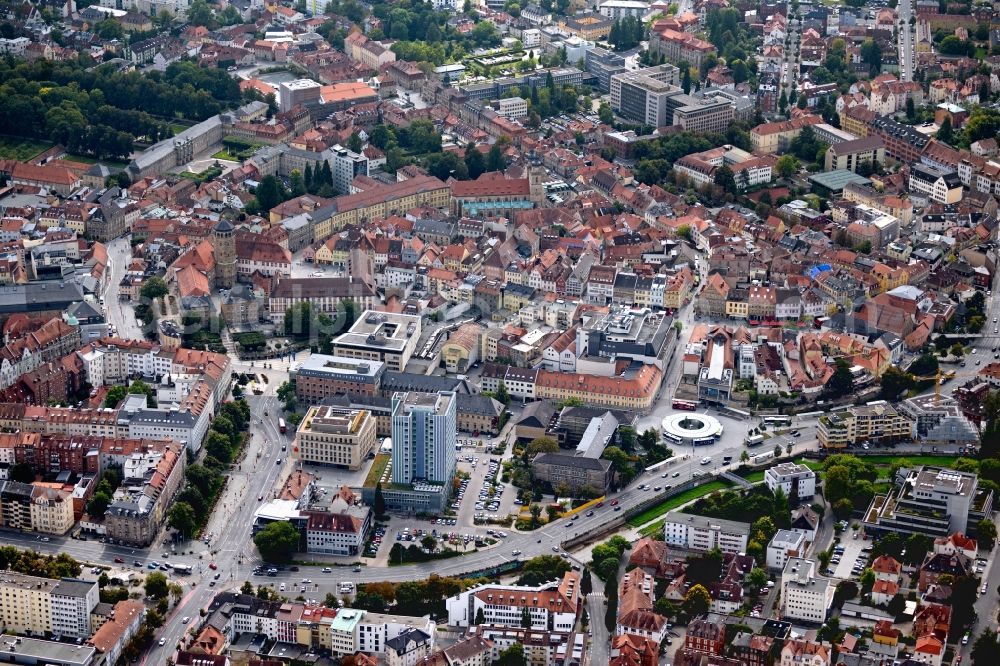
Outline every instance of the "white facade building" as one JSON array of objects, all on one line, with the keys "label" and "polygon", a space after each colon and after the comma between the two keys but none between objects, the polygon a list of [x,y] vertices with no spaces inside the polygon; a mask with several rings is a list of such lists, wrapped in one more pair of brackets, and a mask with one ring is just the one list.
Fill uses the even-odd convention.
[{"label": "white facade building", "polygon": [[449,625],[461,627],[474,626],[477,615],[482,611],[485,625],[522,627],[523,609],[527,609],[531,620],[531,628],[567,632],[574,628],[581,607],[580,598],[580,574],[571,570],[565,573],[561,581],[548,583],[535,587],[511,585],[493,585],[471,588],[446,600]]},{"label": "white facade building", "polygon": [[806,539],[802,533],[788,530],[778,530],[772,538],[767,547],[766,556],[767,568],[775,570],[783,570],[785,564],[789,557],[803,556],[805,552]]},{"label": "white facade building", "polygon": [[711,518],[676,512],[672,512],[667,515],[664,528],[664,539],[667,544],[691,550],[705,552],[717,548],[724,553],[746,553],[750,525],[742,522]]},{"label": "white facade building", "polygon": [[499,114],[510,119],[518,119],[526,117],[528,113],[526,100],[520,97],[512,97],[499,100],[499,106],[498,110]]},{"label": "white facade building", "polygon": [[833,601],[835,587],[831,581],[816,574],[817,562],[799,557],[788,557],[782,575],[781,614],[784,619],[818,623],[824,623]]},{"label": "white facade building", "polygon": [[805,465],[787,462],[770,467],[765,473],[765,483],[770,491],[774,494],[780,488],[788,499],[797,499],[811,503],[816,491],[815,482],[816,477],[815,473]]}]

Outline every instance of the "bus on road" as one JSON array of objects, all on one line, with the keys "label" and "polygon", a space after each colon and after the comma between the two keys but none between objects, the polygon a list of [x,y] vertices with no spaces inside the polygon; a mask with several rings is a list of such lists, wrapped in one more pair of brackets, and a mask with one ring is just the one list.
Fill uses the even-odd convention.
[{"label": "bus on road", "polygon": [[283,418],[279,418],[279,430],[282,434],[286,433],[286,426],[285,422]]},{"label": "bus on road", "polygon": [[176,563],[171,565],[170,565],[174,572],[179,575],[189,575],[193,572],[193,568],[191,565]]},{"label": "bus on road", "polygon": [[694,411],[698,408],[698,402],[679,399],[674,399],[672,402],[672,407],[677,410]]},{"label": "bus on road", "polygon": [[763,423],[768,426],[791,426],[791,416],[766,416],[762,418]]}]

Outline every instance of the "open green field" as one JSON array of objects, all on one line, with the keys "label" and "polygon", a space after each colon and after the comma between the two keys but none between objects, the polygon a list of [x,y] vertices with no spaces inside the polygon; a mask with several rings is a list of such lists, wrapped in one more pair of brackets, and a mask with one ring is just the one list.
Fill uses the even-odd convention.
[{"label": "open green field", "polygon": [[4,136],[0,138],[0,159],[11,159],[19,161],[26,161],[51,148],[53,144],[46,142]]},{"label": "open green field", "polygon": [[956,460],[956,456],[924,455],[916,455],[912,456],[906,455],[890,456],[865,456],[861,457],[862,460],[870,462],[878,467],[890,467],[898,461],[903,460],[909,461],[914,465],[925,465],[949,467]]},{"label": "open green field", "polygon": [[[730,488],[730,483],[723,481],[715,480],[706,484],[695,487],[669,498],[660,504],[651,507],[642,513],[632,517],[627,521],[630,526],[639,527],[650,521],[655,519],[680,506],[716,491]],[[662,521],[660,527],[662,528]]]},{"label": "open green field", "polygon": [[230,153],[227,149],[223,149],[212,155],[212,158],[221,160],[234,161],[238,162],[241,159],[239,155],[234,153]]}]

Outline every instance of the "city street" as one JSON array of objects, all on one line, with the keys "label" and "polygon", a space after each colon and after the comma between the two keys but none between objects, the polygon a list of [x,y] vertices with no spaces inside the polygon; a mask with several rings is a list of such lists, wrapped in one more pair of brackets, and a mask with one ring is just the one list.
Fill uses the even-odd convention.
[{"label": "city street", "polygon": [[913,81],[915,51],[913,41],[914,26],[910,26],[910,21],[912,9],[912,0],[901,0],[897,6],[898,12],[899,47],[900,81]]},{"label": "city street", "polygon": [[128,235],[114,239],[107,247],[108,257],[108,274],[103,294],[104,306],[108,324],[115,326],[119,338],[140,340],[144,338],[142,331],[135,317],[132,304],[128,301],[119,298],[119,286],[131,259],[131,247]]}]

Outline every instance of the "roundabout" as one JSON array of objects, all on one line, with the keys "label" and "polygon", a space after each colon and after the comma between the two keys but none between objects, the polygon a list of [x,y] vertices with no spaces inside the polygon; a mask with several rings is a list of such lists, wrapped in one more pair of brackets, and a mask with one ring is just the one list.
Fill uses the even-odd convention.
[{"label": "roundabout", "polygon": [[661,423],[661,432],[664,439],[668,443],[692,446],[707,445],[712,444],[722,435],[723,427],[719,420],[710,415],[704,414],[678,413],[665,416]]}]

